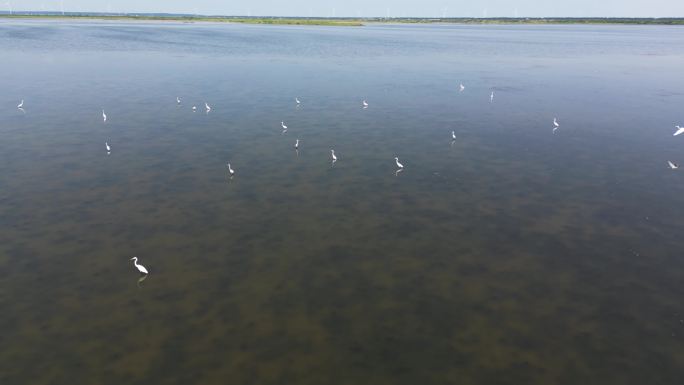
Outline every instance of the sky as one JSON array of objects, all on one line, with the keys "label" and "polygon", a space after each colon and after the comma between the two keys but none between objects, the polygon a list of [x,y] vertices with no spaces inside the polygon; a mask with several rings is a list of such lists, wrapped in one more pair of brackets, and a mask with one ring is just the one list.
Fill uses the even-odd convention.
[{"label": "sky", "polygon": [[0,0],[0,10],[9,11],[10,7],[14,10],[45,11],[59,11],[63,8],[66,12],[109,12],[182,13],[213,15],[353,17],[521,17],[684,17],[684,0]]}]

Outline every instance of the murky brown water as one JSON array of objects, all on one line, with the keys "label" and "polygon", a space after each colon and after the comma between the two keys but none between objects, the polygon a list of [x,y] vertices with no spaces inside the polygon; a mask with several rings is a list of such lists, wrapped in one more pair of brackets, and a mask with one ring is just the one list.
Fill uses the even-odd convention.
[{"label": "murky brown water", "polygon": [[[1,21],[0,137],[0,384],[676,384],[684,374],[684,260],[682,256],[684,174],[667,169],[666,160],[684,163],[684,139],[673,138],[674,124],[682,124],[684,30],[670,27],[382,26],[343,28],[134,24]],[[141,283],[129,259],[135,255],[152,273]],[[228,180],[225,165],[229,160],[238,175]],[[395,176],[394,155],[407,167]],[[340,160],[331,167],[329,149],[334,148]],[[552,135],[552,118],[560,120],[561,128]],[[25,111],[14,108],[23,97]],[[292,146],[301,138],[299,154]],[[290,128],[282,135],[281,120]],[[214,108],[205,114],[205,100]]]}]

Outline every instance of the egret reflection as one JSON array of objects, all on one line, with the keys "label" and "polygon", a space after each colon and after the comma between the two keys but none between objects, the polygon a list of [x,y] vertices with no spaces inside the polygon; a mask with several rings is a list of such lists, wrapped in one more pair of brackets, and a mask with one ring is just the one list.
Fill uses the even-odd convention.
[{"label": "egret reflection", "polygon": [[138,288],[141,288],[141,283],[147,279],[149,275],[145,274],[138,278],[137,283]]}]

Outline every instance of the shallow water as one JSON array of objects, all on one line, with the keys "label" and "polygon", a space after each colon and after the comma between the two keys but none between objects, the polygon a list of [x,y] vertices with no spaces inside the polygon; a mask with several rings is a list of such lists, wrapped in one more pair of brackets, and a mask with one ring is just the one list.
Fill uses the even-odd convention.
[{"label": "shallow water", "polygon": [[[0,26],[0,311],[0,384],[675,384],[684,376],[684,260],[680,254],[684,229],[684,173],[667,168],[667,160],[684,163],[684,137],[673,138],[674,125],[684,123],[684,29],[675,27],[601,26],[421,26],[375,25],[357,28],[151,23],[1,21]],[[141,283],[129,259],[135,255],[152,273]],[[234,179],[227,178],[226,161],[237,171]],[[406,168],[395,175],[394,155]],[[340,159],[332,166],[328,150],[334,149]],[[552,134],[554,116],[562,126]],[[24,98],[24,111],[15,107]]]}]

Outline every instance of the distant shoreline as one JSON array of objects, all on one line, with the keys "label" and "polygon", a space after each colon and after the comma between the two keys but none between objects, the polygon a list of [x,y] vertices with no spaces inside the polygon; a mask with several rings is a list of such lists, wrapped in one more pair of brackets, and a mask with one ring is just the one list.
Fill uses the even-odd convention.
[{"label": "distant shoreline", "polygon": [[514,24],[547,25],[553,24],[590,25],[610,24],[629,25],[684,25],[684,18],[323,18],[293,17],[257,17],[209,16],[162,14],[111,14],[89,13],[51,13],[15,12],[14,14],[0,13],[0,19],[56,19],[81,20],[163,21],[191,23],[196,22],[232,23],[255,24],[282,25],[346,26],[362,26],[367,24],[384,23],[417,24]]}]

